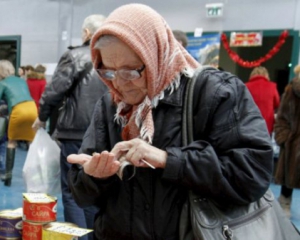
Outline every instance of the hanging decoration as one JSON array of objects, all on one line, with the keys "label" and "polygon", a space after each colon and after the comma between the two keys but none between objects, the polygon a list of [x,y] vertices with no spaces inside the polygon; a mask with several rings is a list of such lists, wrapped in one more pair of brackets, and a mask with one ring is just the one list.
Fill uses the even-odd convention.
[{"label": "hanging decoration", "polygon": [[272,58],[280,49],[285,42],[285,41],[288,36],[288,32],[289,31],[285,30],[280,34],[278,41],[277,42],[272,49],[270,49],[268,53],[264,56],[260,58],[257,60],[251,61],[247,61],[239,57],[239,55],[234,51],[230,48],[226,35],[223,33],[221,37],[221,40],[225,49],[229,55],[231,59],[242,67],[251,68],[259,66],[264,62]]}]

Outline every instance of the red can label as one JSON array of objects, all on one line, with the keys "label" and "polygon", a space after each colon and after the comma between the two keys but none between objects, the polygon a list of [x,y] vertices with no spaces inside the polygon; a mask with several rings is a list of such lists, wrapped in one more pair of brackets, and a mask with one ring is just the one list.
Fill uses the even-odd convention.
[{"label": "red can label", "polygon": [[46,223],[56,221],[57,209],[57,200],[56,200],[52,202],[40,202],[42,203],[30,202],[24,198],[23,201],[23,220],[41,223]]},{"label": "red can label", "polygon": [[43,225],[46,223],[35,223],[27,221],[23,221],[23,230],[22,239],[25,240],[42,240],[42,233]]}]

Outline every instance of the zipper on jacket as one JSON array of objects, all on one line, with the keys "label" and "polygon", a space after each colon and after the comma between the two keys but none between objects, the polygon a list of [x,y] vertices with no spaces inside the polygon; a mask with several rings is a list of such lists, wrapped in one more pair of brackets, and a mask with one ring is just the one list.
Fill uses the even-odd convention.
[{"label": "zipper on jacket", "polygon": [[253,220],[257,218],[270,208],[272,206],[269,204],[267,204],[260,209],[259,210],[249,214],[225,223],[224,224],[222,227],[222,233],[225,239],[226,240],[232,240],[234,235],[233,230],[234,228],[238,228],[239,226],[252,221]]}]

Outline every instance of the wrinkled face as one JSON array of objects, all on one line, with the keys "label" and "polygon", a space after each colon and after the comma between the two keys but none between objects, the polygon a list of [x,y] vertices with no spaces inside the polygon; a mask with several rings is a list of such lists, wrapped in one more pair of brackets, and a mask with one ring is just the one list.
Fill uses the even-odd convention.
[{"label": "wrinkled face", "polygon": [[[140,69],[144,65],[142,61],[135,53],[135,52],[124,43],[120,41],[116,41],[100,49],[101,56],[102,60],[102,69],[117,70],[126,69],[131,70]],[[120,94],[123,101],[128,104],[133,105],[137,105],[143,101],[147,94],[146,74],[144,70],[138,79],[133,80],[129,80],[123,79],[117,73],[115,79],[111,81],[114,87]]]}]

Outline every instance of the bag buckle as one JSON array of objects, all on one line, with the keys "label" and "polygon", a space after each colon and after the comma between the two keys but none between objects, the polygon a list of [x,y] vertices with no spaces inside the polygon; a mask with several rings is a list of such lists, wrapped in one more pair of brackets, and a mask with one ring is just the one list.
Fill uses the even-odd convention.
[{"label": "bag buckle", "polygon": [[222,232],[224,237],[225,237],[226,240],[231,240],[233,237],[233,233],[231,229],[230,229],[228,225],[224,225],[222,228]]}]

